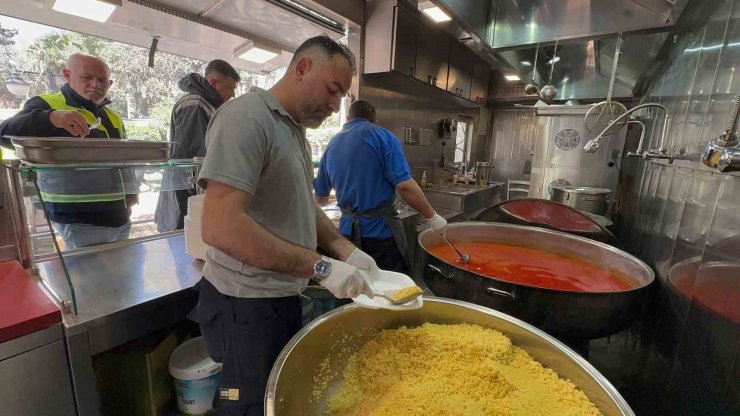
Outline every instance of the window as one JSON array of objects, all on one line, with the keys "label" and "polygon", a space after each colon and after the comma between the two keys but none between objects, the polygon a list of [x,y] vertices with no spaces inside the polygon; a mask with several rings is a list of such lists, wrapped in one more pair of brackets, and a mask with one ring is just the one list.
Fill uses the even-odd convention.
[{"label": "window", "polygon": [[466,119],[462,119],[458,121],[455,143],[454,163],[467,163],[470,159],[470,146],[472,134],[472,123]]},{"label": "window", "polygon": [[[9,118],[22,107],[24,101],[31,96],[57,91],[65,84],[61,72],[69,55],[76,51],[100,57],[106,61],[111,68],[113,84],[107,94],[112,101],[110,106],[123,116],[129,138],[149,140],[167,140],[171,110],[174,103],[183,93],[178,86],[178,81],[190,72],[202,73],[207,62],[161,52],[156,55],[154,68],[148,68],[148,50],[140,47],[0,15],[0,78],[6,85],[0,85],[0,121]],[[236,91],[237,96],[245,93],[253,86],[269,89],[282,75],[285,69],[279,69],[271,73],[261,74],[238,70],[242,79]],[[25,95],[8,83],[12,78],[15,83],[27,84]]]},{"label": "window", "polygon": [[[112,108],[122,115],[129,139],[168,141],[171,111],[175,101],[185,93],[178,88],[178,81],[190,72],[203,73],[207,62],[162,52],[156,53],[154,69],[148,67],[148,49],[0,15],[0,122],[15,115],[29,97],[58,91],[65,83],[61,73],[70,54],[80,52],[101,57],[111,68],[113,83],[108,93]],[[156,233],[156,226],[153,221],[159,195],[157,191],[162,180],[162,170],[137,171],[139,182],[138,203],[132,207],[132,238]],[[242,95],[252,87],[270,88],[284,74],[284,67],[271,73],[261,74],[239,70],[241,80],[235,94]],[[49,231],[43,216],[37,215],[33,221],[34,241],[46,241],[45,245],[34,243],[37,254],[52,249]],[[37,213],[38,200],[28,198],[28,212]],[[12,151],[3,149],[2,158],[15,158]]]}]

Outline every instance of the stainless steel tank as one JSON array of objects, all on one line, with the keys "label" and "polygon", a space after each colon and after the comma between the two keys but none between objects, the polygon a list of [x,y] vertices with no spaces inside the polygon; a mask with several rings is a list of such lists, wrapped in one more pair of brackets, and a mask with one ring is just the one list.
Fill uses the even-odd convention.
[{"label": "stainless steel tank", "polygon": [[556,185],[605,188],[615,191],[619,172],[615,167],[619,165],[626,138],[626,129],[622,129],[612,135],[604,137],[596,153],[587,153],[582,149],[586,142],[594,138],[600,132],[589,132],[584,126],[584,117],[591,105],[574,105],[570,106],[550,106],[536,109],[537,121],[541,127],[537,129],[538,135],[535,139],[529,197],[551,199],[552,187]]}]

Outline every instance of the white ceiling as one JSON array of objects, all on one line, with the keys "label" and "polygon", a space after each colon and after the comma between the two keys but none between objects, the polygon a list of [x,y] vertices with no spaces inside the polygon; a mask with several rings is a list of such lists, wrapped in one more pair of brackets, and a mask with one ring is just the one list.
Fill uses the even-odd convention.
[{"label": "white ceiling", "polygon": [[164,5],[191,15],[195,15],[229,27],[267,40],[280,46],[284,51],[280,56],[264,64],[255,64],[235,58],[233,51],[248,41],[245,38],[124,0],[123,6],[118,8],[105,24],[57,12],[51,9],[55,0],[2,1],[0,3],[0,14],[127,43],[149,48],[153,37],[157,35],[161,37],[158,44],[158,50],[207,61],[218,58],[226,60],[236,67],[255,72],[270,71],[289,62],[293,51],[304,39],[324,33],[336,39],[342,36],[320,25],[263,0],[158,0]]}]

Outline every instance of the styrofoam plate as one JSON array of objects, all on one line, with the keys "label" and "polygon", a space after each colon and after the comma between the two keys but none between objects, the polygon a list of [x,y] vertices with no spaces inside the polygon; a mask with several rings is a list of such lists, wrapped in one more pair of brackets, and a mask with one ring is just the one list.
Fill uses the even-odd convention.
[{"label": "styrofoam plate", "polygon": [[[390,271],[380,270],[378,280],[371,283],[374,292],[390,296],[399,290],[416,284],[410,277],[404,274]],[[353,299],[354,302],[361,306],[373,309],[406,310],[411,310],[421,308],[424,303],[421,295],[413,301],[402,305],[393,305],[385,299],[378,297],[371,299],[367,296],[363,294]],[[360,270],[364,273],[366,271]]]}]

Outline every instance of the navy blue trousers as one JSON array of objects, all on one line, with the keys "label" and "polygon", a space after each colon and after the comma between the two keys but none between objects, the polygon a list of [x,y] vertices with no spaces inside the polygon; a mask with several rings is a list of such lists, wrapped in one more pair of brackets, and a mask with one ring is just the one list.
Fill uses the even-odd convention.
[{"label": "navy blue trousers", "polygon": [[240,298],[223,295],[209,282],[204,277],[197,285],[199,296],[195,317],[198,322],[210,356],[215,361],[223,364],[219,386],[216,396],[217,415],[260,416],[264,414],[264,397],[269,375],[273,365],[282,349],[301,327],[302,314],[299,297],[295,296],[275,298]]}]

